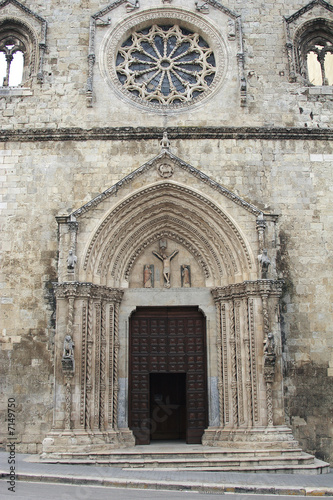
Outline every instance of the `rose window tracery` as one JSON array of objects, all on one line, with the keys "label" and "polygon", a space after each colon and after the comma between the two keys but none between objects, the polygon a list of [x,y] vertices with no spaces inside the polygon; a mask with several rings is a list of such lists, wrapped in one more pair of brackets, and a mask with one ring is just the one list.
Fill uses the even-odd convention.
[{"label": "rose window tracery", "polygon": [[119,81],[124,89],[130,93],[132,97],[140,98],[147,102],[165,105],[186,103],[204,94],[210,87],[216,74],[216,65],[214,53],[205,40],[199,34],[177,25],[171,26],[153,25],[147,28],[134,32],[127,38],[118,51],[116,61],[116,73]]}]

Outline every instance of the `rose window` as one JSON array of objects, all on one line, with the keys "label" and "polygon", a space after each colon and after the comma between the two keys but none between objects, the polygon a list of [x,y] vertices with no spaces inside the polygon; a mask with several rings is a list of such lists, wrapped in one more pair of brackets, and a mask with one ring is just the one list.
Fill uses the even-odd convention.
[{"label": "rose window", "polygon": [[211,85],[216,74],[216,66],[214,53],[205,40],[198,34],[177,25],[173,26],[154,26],[134,32],[122,45],[118,51],[116,62],[116,70],[117,76],[124,89],[130,93],[132,97],[140,98],[146,101],[161,105],[179,104],[188,102],[198,97],[207,91]]}]

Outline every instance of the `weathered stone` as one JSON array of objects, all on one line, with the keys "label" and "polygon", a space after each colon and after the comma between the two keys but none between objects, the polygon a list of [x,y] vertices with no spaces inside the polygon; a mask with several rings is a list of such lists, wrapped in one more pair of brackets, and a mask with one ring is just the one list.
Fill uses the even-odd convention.
[{"label": "weathered stone", "polygon": [[[243,442],[247,424],[276,429],[275,438],[289,425],[304,450],[332,463],[333,364],[332,299],[332,158],[332,86],[309,86],[294,66],[294,45],[302,28],[325,18],[329,31],[333,20],[332,6],[322,0],[305,5],[298,0],[271,3],[225,0],[222,4],[209,0],[206,12],[183,0],[158,5],[150,0],[127,13],[124,2],[105,3],[95,0],[70,4],[38,0],[32,5],[11,0],[0,2],[0,29],[8,18],[17,18],[34,33],[32,73],[19,87],[0,87],[0,111],[2,118],[0,137],[0,206],[3,213],[1,291],[2,330],[0,340],[4,403],[0,412],[6,422],[6,398],[15,398],[17,450],[39,453],[43,439],[45,452],[87,449],[133,445],[133,437],[128,427],[128,322],[135,307],[158,306],[198,306],[207,318],[209,425],[204,438],[212,444],[231,442],[231,432],[222,425],[240,426],[238,441]],[[146,104],[124,93],[110,62],[109,50],[117,51],[131,29],[155,23],[173,24],[175,17],[190,31],[196,28],[215,53],[218,78],[201,101],[163,109]],[[168,240],[167,255],[179,251],[171,262],[170,289],[164,287],[162,262],[151,253],[160,251],[159,240]],[[276,366],[265,380],[264,341],[272,330],[276,347]],[[63,344],[66,333],[73,337],[75,365],[62,369]],[[266,276],[260,274],[258,257],[265,247],[270,263]],[[143,288],[144,265],[154,266],[153,286]],[[229,400],[223,391],[227,380],[239,381],[230,389]],[[181,268],[187,265],[191,276],[185,288]],[[235,364],[223,358],[223,352],[235,352]],[[78,260],[70,267],[67,261],[70,250]],[[5,428],[0,440],[4,445],[9,437]],[[221,326],[222,310],[227,312],[225,327]],[[166,130],[169,144],[159,144]],[[103,411],[97,415],[93,411],[95,401]],[[252,338],[256,344],[253,352],[247,350]],[[52,429],[54,396],[56,401],[54,425]],[[242,398],[243,408],[236,404]]]}]

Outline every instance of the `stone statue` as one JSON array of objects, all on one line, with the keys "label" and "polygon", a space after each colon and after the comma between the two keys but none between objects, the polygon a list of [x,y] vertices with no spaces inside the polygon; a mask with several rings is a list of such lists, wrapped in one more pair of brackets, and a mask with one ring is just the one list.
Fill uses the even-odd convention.
[{"label": "stone statue", "polygon": [[74,356],[74,343],[71,336],[70,335],[66,335],[64,341],[63,358],[73,358]]},{"label": "stone statue", "polygon": [[67,260],[67,269],[72,270],[74,270],[74,268],[77,262],[77,257],[73,254],[73,250],[69,250],[69,254]]},{"label": "stone statue", "polygon": [[144,271],[143,282],[144,288],[152,288],[153,286],[153,273],[152,268],[154,267],[147,264],[144,267]]},{"label": "stone statue", "polygon": [[163,254],[161,255],[158,253],[154,251],[152,253],[163,262],[163,274],[165,282],[165,286],[166,288],[170,288],[170,284],[171,266],[171,261],[174,256],[178,253],[178,250],[176,250],[171,254],[168,257],[165,253],[163,249]]},{"label": "stone statue", "polygon": [[162,150],[164,149],[169,150],[170,148],[170,142],[167,135],[167,132],[163,132],[163,137],[160,143]]},{"label": "stone statue", "polygon": [[265,362],[265,366],[270,365],[274,365],[275,363],[276,354],[275,347],[274,335],[270,331],[267,335],[267,338],[265,342],[264,353]]},{"label": "stone statue", "polygon": [[268,271],[269,266],[271,262],[268,256],[267,255],[267,251],[268,250],[264,249],[262,255],[261,253],[258,257],[259,264],[261,269],[261,277],[262,279],[266,279]]},{"label": "stone statue", "polygon": [[183,264],[181,267],[182,285],[184,287],[191,287],[190,276],[190,267],[187,265]]}]

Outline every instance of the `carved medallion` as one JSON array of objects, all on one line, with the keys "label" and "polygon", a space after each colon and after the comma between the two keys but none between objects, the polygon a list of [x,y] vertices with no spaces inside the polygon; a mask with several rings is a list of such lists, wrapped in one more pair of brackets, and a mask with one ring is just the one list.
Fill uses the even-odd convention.
[{"label": "carved medallion", "polygon": [[174,172],[174,167],[172,164],[168,163],[164,163],[158,166],[158,172],[160,176],[164,178],[168,178],[172,176]]}]

